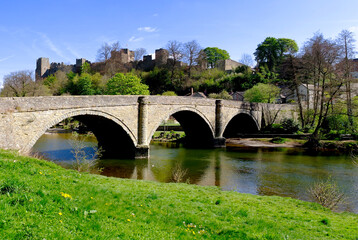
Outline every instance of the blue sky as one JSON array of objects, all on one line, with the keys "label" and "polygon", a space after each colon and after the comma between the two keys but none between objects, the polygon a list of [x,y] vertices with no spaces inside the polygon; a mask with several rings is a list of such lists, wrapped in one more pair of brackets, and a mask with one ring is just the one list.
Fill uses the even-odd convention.
[{"label": "blue sky", "polygon": [[232,59],[239,60],[244,53],[252,54],[259,43],[269,36],[290,38],[295,40],[300,46],[316,32],[320,31],[327,37],[335,38],[341,30],[348,29],[354,32],[358,37],[358,0],[352,0],[235,0],[214,0],[140,1],[103,0],[99,1],[85,0],[70,0],[52,1],[35,0],[31,1],[19,0],[6,1],[0,0],[0,86],[4,75],[20,70],[34,70],[37,57],[49,57],[51,62],[61,62],[74,64],[76,58],[82,57],[94,62],[98,48],[105,42],[111,43],[119,40],[121,47],[127,47],[131,49],[142,47],[146,49],[148,53],[154,53],[155,49],[165,46],[169,40],[175,40],[183,42],[197,40],[202,47],[219,47],[228,51]]}]

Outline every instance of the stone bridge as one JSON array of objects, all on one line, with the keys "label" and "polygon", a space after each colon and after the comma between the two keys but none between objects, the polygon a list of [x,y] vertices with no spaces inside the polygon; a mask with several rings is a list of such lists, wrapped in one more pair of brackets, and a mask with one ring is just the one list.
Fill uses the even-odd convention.
[{"label": "stone bridge", "polygon": [[[104,149],[106,157],[129,157],[142,158],[149,157],[149,145],[152,137],[159,125],[171,115],[180,123],[185,132],[187,145],[193,147],[225,147],[225,137],[234,136],[238,133],[247,133],[259,130],[262,122],[264,105],[266,108],[271,104],[258,104],[236,101],[219,100],[188,97],[144,96],[60,96],[54,97],[0,98],[0,148],[18,150],[23,153],[29,153],[37,141],[49,128],[70,117],[77,119],[86,125],[96,136],[99,145]],[[285,109],[279,113],[281,117],[294,117],[294,107],[290,105],[271,105],[275,108],[279,107]]]}]

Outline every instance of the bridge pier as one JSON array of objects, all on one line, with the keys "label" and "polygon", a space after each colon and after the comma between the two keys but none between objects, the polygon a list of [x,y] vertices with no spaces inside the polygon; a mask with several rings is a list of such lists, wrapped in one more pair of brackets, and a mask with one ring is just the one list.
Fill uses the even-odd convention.
[{"label": "bridge pier", "polygon": [[145,96],[142,96],[138,97],[138,145],[136,146],[135,153],[135,157],[136,159],[145,158],[149,158],[149,146],[146,141],[147,141],[147,137],[148,119],[148,100]]},{"label": "bridge pier", "polygon": [[147,145],[139,145],[135,148],[135,152],[134,157],[136,159],[148,159],[150,155],[149,146]]},{"label": "bridge pier", "polygon": [[223,105],[222,100],[216,100],[215,103],[215,130],[214,147],[217,148],[226,147],[225,139],[226,138],[222,137],[223,129],[223,116],[222,109]]}]

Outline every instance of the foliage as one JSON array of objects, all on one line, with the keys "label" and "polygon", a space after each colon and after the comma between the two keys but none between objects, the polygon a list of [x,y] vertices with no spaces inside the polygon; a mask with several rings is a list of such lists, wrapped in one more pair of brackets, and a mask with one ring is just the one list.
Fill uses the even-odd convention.
[{"label": "foliage", "polygon": [[246,101],[253,102],[272,103],[276,102],[279,96],[280,90],[281,89],[271,84],[267,84],[259,83],[244,93],[244,97]]},{"label": "foliage", "polygon": [[224,90],[218,94],[214,93],[209,94],[209,98],[220,99],[232,100],[232,96],[225,90]]},{"label": "foliage", "polygon": [[148,85],[141,83],[141,79],[134,75],[130,74],[117,73],[114,77],[108,80],[105,93],[111,95],[149,95]]},{"label": "foliage", "polygon": [[285,118],[281,121],[281,125],[282,127],[283,133],[291,134],[296,133],[299,129],[299,124],[292,119],[290,118]]},{"label": "foliage", "polygon": [[277,67],[284,59],[286,54],[290,54],[294,53],[298,51],[298,47],[295,41],[291,39],[283,38],[278,38],[278,39],[271,37],[267,37],[263,42],[259,44],[254,54],[256,59],[260,66],[267,66],[269,72],[275,72]]},{"label": "foliage", "polygon": [[279,137],[275,137],[271,139],[270,142],[277,144],[281,144],[287,142],[287,139]]},{"label": "foliage", "polygon": [[148,85],[149,89],[150,92],[155,95],[160,94],[166,91],[170,91],[174,90],[174,88],[171,83],[170,78],[170,73],[168,69],[164,68],[159,68],[155,67],[154,69],[147,74],[146,73],[143,77],[144,82]]},{"label": "foliage", "polygon": [[[113,178],[95,175],[64,169],[51,162],[20,156],[13,152],[0,150],[0,186],[17,190],[5,191],[10,194],[0,194],[0,239],[169,239],[283,239],[327,239],[327,235],[332,239],[355,239],[358,235],[358,215],[350,213],[338,213],[332,212],[314,203],[274,196],[257,196],[229,191],[222,191],[216,187],[206,187],[184,184],[173,184]],[[330,223],[327,226],[322,221]]]},{"label": "foliage", "polygon": [[340,191],[339,186],[338,188],[337,183],[330,178],[326,180],[317,182],[310,188],[309,187],[309,192],[314,201],[320,204],[324,207],[328,208],[332,210],[336,208],[338,204],[342,203],[345,199],[344,197],[344,193]]},{"label": "foliage", "polygon": [[230,56],[229,54],[226,50],[220,49],[216,47],[208,47],[203,50],[206,56],[206,58],[208,65],[212,68],[214,68],[216,65],[217,61],[221,60],[225,60],[230,58]]},{"label": "foliage", "polygon": [[162,96],[177,96],[177,94],[173,91],[167,91],[163,93],[162,92]]}]

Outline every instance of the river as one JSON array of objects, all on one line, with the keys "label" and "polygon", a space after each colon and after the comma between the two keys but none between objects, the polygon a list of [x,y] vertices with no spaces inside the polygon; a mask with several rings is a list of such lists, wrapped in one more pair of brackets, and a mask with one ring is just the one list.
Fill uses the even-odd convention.
[{"label": "river", "polygon": [[[192,184],[212,186],[218,186],[223,190],[230,190],[258,195],[275,195],[295,198],[303,200],[310,200],[308,189],[317,181],[331,177],[344,192],[347,199],[344,204],[339,206],[339,210],[349,211],[358,213],[358,167],[354,166],[348,155],[318,154],[307,153],[302,150],[289,148],[279,149],[266,148],[208,149],[189,149],[171,143],[167,144],[150,144],[150,160],[117,160],[113,159],[100,160],[99,164],[102,169],[101,174],[108,176],[164,182],[173,182],[173,172],[180,166],[181,171],[186,173],[182,180]],[[66,167],[70,166],[73,158],[69,141],[71,134],[44,134],[34,146],[34,151],[42,153],[48,158],[57,162]],[[90,147],[97,145],[95,137],[88,137],[85,142]]]}]

